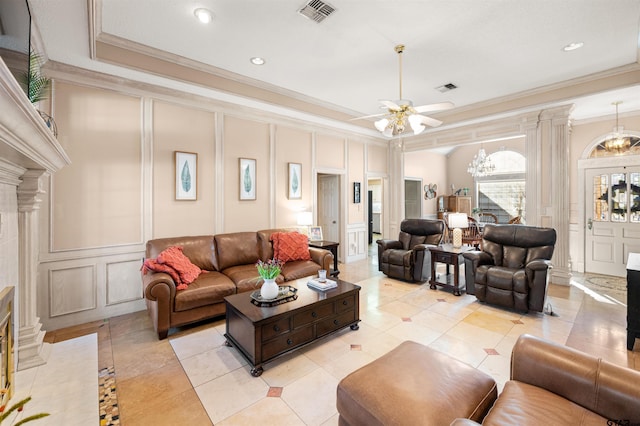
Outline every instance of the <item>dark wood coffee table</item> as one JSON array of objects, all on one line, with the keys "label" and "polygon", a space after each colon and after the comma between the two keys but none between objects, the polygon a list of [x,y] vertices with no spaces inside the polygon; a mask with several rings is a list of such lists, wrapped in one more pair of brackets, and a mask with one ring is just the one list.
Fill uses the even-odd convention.
[{"label": "dark wood coffee table", "polygon": [[337,279],[338,287],[327,291],[320,291],[309,288],[307,284],[308,278],[285,283],[297,289],[298,299],[271,307],[259,307],[251,303],[250,291],[225,297],[226,311],[226,344],[237,348],[247,361],[252,365],[251,374],[255,377],[261,376],[263,369],[263,364],[344,328],[349,327],[353,330],[359,329],[359,296],[360,286]]}]

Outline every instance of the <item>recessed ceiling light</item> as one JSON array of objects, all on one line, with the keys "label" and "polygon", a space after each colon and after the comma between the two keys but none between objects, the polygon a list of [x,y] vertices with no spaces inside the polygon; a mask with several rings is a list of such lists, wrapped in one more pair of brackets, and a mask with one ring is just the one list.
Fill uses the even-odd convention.
[{"label": "recessed ceiling light", "polygon": [[264,65],[266,61],[265,60],[264,58],[258,57],[252,57],[250,60],[251,63],[255,65]]},{"label": "recessed ceiling light", "polygon": [[582,42],[574,42],[564,46],[562,50],[566,52],[575,50],[580,48],[583,47],[584,43]]},{"label": "recessed ceiling light", "polygon": [[194,10],[194,14],[198,19],[201,23],[206,24],[210,23],[213,19],[213,14],[210,10],[203,8],[198,8]]}]

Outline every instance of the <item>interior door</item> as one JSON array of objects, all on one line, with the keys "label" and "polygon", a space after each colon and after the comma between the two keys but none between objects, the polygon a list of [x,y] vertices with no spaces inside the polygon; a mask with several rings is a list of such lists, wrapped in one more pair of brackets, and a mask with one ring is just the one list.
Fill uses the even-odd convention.
[{"label": "interior door", "polygon": [[335,242],[339,242],[339,175],[318,174],[317,183],[317,196],[318,198],[317,203],[318,225],[322,227],[323,239]]},{"label": "interior door", "polygon": [[595,273],[618,276],[626,276],[626,264],[629,252],[638,252],[640,248],[640,167],[618,167],[616,168],[598,168],[585,170],[585,186],[586,190],[585,203],[586,222],[585,235],[585,271]]}]

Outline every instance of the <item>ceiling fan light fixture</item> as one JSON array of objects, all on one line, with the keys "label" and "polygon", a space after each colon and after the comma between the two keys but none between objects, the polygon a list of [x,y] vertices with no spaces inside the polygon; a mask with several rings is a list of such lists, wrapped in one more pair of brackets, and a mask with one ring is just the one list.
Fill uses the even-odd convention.
[{"label": "ceiling fan light fixture", "polygon": [[389,125],[389,121],[387,118],[383,118],[374,122],[374,125],[378,131],[383,132],[384,132],[388,125]]},{"label": "ceiling fan light fixture", "polygon": [[417,135],[423,132],[426,128],[427,127],[422,124],[422,118],[418,115],[410,115],[408,118],[409,123],[411,127],[414,132],[414,135]]}]

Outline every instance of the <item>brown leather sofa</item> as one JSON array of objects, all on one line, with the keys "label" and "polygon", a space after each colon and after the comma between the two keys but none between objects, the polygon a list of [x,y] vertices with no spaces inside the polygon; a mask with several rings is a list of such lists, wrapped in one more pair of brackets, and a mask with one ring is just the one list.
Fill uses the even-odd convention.
[{"label": "brown leather sofa", "polygon": [[467,426],[482,424],[492,426],[515,425],[623,425],[640,424],[640,372],[615,365],[575,349],[525,334],[519,337],[512,351],[510,379],[498,397],[494,380],[485,373],[436,350],[415,342],[406,341],[388,353],[343,378],[337,387],[338,424],[342,426],[444,425]]},{"label": "brown leather sofa", "polygon": [[556,231],[551,228],[543,228],[521,225],[500,225],[486,224],[483,230],[481,251],[466,252],[463,254],[465,265],[465,280],[467,284],[467,292],[476,296],[480,301],[526,312],[530,310],[542,312],[544,308],[547,287],[550,276],[551,260],[556,240]]},{"label": "brown leather sofa", "polygon": [[440,220],[418,219],[406,219],[401,222],[400,232],[398,240],[383,239],[377,240],[378,248],[378,269],[390,277],[412,282],[425,282],[430,278],[431,268],[431,257],[428,245],[438,246],[442,240],[444,232],[444,222]]},{"label": "brown leather sofa", "polygon": [[[483,425],[538,425],[547,424],[570,425],[625,425],[640,424],[640,372],[615,365],[575,349],[547,341],[528,335],[521,335],[513,349],[511,360],[511,377],[491,409],[482,422]],[[477,425],[475,421],[467,419],[455,419],[454,426]]]},{"label": "brown leather sofa", "polygon": [[[171,246],[181,246],[186,257],[204,272],[184,290],[176,290],[176,285],[169,274],[149,271],[142,275],[142,282],[147,308],[160,339],[166,338],[170,328],[180,326],[225,314],[224,297],[237,293],[251,291],[258,288],[259,278],[255,265],[258,260],[265,261],[274,257],[273,248],[270,238],[273,232],[287,232],[281,229],[274,229],[255,232],[241,232],[213,235],[155,239],[147,242],[145,258],[156,258],[162,251]],[[311,259],[286,262],[277,282],[289,281],[316,274],[319,269],[329,270],[333,262],[333,254],[327,250],[309,247]]]}]

